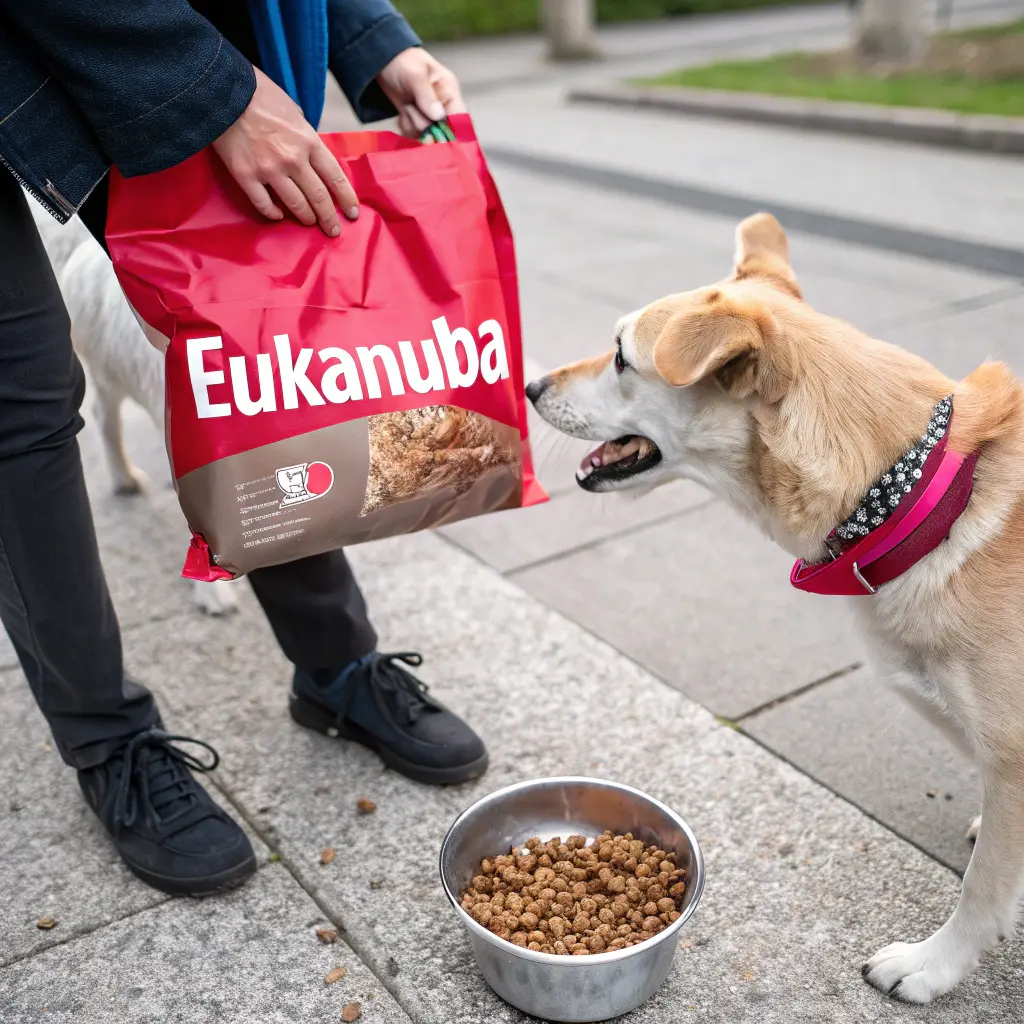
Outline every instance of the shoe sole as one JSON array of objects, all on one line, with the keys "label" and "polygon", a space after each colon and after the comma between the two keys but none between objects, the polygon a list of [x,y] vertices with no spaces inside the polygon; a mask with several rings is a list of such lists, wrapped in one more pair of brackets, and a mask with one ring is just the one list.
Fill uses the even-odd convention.
[{"label": "shoe sole", "polygon": [[214,875],[186,880],[160,875],[126,861],[124,862],[131,872],[151,887],[173,896],[187,896],[201,898],[227,892],[239,887],[255,873],[258,866],[254,853],[247,861]]},{"label": "shoe sole", "polygon": [[426,766],[406,760],[365,731],[355,726],[344,724],[338,726],[332,714],[318,708],[311,703],[291,695],[289,701],[289,709],[292,719],[299,725],[332,738],[351,740],[375,752],[388,767],[417,782],[435,785],[452,785],[472,780],[484,775],[489,763],[489,757],[487,753],[474,761],[461,765],[443,768]]}]

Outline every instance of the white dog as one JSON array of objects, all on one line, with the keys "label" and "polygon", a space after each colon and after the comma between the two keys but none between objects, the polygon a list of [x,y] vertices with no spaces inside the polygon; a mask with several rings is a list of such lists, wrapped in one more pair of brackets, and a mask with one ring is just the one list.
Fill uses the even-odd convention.
[{"label": "white dog", "polygon": [[[143,492],[148,482],[145,474],[131,463],[124,446],[121,407],[127,397],[145,409],[162,435],[164,430],[164,357],[149,343],[124,297],[108,257],[83,224],[76,218],[62,226],[34,202],[30,202],[36,223],[55,272],[71,321],[72,340],[76,351],[88,370],[95,400],[95,412],[117,495],[136,495]],[[210,615],[223,615],[236,609],[237,600],[231,581],[193,584],[193,597],[200,608]]]}]

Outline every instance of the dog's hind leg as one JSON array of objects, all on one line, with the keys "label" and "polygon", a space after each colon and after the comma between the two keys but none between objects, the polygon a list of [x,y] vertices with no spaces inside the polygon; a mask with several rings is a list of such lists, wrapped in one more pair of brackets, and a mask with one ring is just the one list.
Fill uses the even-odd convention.
[{"label": "dog's hind leg", "polygon": [[212,582],[194,581],[192,592],[194,603],[207,615],[218,617],[230,614],[237,610],[238,605],[235,581],[222,580]]},{"label": "dog's hind leg", "polygon": [[975,967],[981,954],[999,944],[1012,934],[1019,900],[1024,890],[1024,765],[1018,760],[983,766],[984,795],[982,823],[973,855],[964,878],[960,898],[952,916],[929,938],[917,943],[896,943],[882,949],[863,966],[864,975],[873,986],[908,1002],[925,1003],[950,990]]},{"label": "dog's hind leg", "polygon": [[124,397],[117,389],[102,381],[94,380],[95,406],[104,447],[113,480],[115,493],[119,495],[136,495],[144,490],[148,482],[146,475],[132,464],[125,449],[122,425],[121,408]]}]

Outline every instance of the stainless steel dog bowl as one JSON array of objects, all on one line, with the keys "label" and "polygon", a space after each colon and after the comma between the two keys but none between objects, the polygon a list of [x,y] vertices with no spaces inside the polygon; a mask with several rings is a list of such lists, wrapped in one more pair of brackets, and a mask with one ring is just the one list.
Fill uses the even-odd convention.
[{"label": "stainless steel dog bowl", "polygon": [[[467,931],[481,973],[495,992],[510,1004],[531,1015],[559,1022],[592,1022],[616,1017],[635,1009],[653,995],[669,974],[681,930],[698,905],[704,882],[704,866],[699,844],[685,821],[662,803],[630,787],[607,781],[578,777],[531,780],[494,792],[473,805],[454,822],[443,843],[440,856],[441,879],[446,892]],[[544,839],[578,833],[592,839],[608,829],[620,833],[631,832],[637,838],[677,854],[677,863],[688,870],[688,884],[678,920],[653,938],[626,949],[587,956],[558,956],[525,949],[496,937],[462,909],[459,896],[478,872],[481,859],[503,853],[536,835]]]}]

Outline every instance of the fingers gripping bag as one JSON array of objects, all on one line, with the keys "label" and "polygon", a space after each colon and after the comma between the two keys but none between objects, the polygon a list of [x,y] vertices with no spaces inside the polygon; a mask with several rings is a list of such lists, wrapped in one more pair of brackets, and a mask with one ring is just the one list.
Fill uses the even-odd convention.
[{"label": "fingers gripping bag", "polygon": [[345,166],[361,202],[360,216],[333,239],[290,220],[270,224],[258,214],[209,149],[165,172],[111,182],[107,238],[119,282],[151,341],[165,349],[167,446],[177,494],[193,535],[183,574],[191,579],[219,579],[364,541],[433,527],[471,516],[546,500],[534,476],[528,442],[515,256],[509,224],[467,115],[450,119],[457,141],[429,146],[381,131],[324,135],[324,141]]}]

